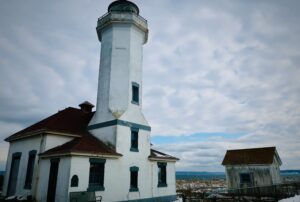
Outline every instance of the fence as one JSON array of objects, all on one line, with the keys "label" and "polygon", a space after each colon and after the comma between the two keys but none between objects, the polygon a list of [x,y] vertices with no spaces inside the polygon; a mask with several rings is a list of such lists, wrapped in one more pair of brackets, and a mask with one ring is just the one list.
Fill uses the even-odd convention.
[{"label": "fence", "polygon": [[178,190],[178,195],[182,198],[184,202],[187,201],[191,202],[194,201],[201,201],[205,202],[210,201],[248,201],[244,198],[252,199],[251,198],[256,200],[254,201],[265,201],[264,197],[265,198],[269,198],[270,201],[277,201],[281,199],[290,197],[300,193],[300,182],[295,182],[291,183],[287,183],[279,184],[268,186],[252,187],[237,189],[229,189],[217,190],[210,192],[203,193],[199,193],[199,190],[195,189],[185,190]]}]

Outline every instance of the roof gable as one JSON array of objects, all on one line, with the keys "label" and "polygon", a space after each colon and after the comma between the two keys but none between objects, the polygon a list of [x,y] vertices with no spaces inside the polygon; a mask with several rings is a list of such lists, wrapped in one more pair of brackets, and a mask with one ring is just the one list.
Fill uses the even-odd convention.
[{"label": "roof gable", "polygon": [[223,160],[222,165],[240,165],[267,164],[271,164],[274,162],[274,158],[278,158],[279,160],[279,164],[281,164],[281,161],[278,154],[277,155],[276,148],[274,147],[267,147],[263,148],[257,148],[247,149],[231,150],[227,150],[226,154]]},{"label": "roof gable", "polygon": [[87,126],[92,117],[94,113],[93,112],[89,113],[83,111],[79,109],[69,107],[52,115],[26,128],[12,135],[5,139],[7,141],[11,141],[17,139],[24,138],[30,136],[35,133],[39,131],[47,132],[48,131],[52,131],[57,132],[77,135],[81,136],[81,135],[86,133]]},{"label": "roof gable", "polygon": [[106,155],[121,156],[121,154],[117,153],[112,149],[105,144],[100,140],[92,135],[88,133],[87,133],[81,137],[75,138],[72,140],[66,143],[48,150],[40,154],[40,156],[58,155],[65,154],[76,153],[97,154]]}]

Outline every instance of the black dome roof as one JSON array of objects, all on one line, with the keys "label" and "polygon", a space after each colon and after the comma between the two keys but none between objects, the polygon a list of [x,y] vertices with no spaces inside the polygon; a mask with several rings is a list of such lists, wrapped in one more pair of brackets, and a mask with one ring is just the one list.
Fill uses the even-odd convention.
[{"label": "black dome roof", "polygon": [[108,12],[115,12],[113,11],[122,12],[127,12],[134,13],[138,15],[139,13],[139,9],[136,4],[135,4],[132,2],[125,0],[118,0],[113,2],[109,5],[108,10]]}]

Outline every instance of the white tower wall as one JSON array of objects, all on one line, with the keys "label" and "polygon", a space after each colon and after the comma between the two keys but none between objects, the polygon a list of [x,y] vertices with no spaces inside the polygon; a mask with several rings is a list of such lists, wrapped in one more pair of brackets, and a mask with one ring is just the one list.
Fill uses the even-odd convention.
[{"label": "white tower wall", "polygon": [[[120,13],[116,12],[110,12],[98,20],[97,32],[101,43],[101,50],[100,63],[96,111],[89,125],[90,132],[97,137],[106,143],[114,147],[118,147],[116,143],[118,133],[115,126],[119,124],[115,120],[120,120],[126,123],[129,128],[132,123],[144,126],[150,132],[150,127],[142,113],[142,73],[143,45],[147,40],[148,29],[147,28],[147,22],[139,16],[133,13],[124,12]],[[139,103],[132,103],[132,88],[133,82],[139,86]]]}]

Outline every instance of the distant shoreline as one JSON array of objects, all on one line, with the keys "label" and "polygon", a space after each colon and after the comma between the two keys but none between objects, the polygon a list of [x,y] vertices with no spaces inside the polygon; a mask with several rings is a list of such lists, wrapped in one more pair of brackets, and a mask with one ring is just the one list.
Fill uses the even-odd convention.
[{"label": "distant shoreline", "polygon": [[[184,171],[177,171],[176,174],[176,180],[212,180],[214,179],[225,180],[225,172],[202,172]],[[281,172],[281,176],[286,176],[284,177],[291,176],[300,176],[300,170],[282,170]]]}]

